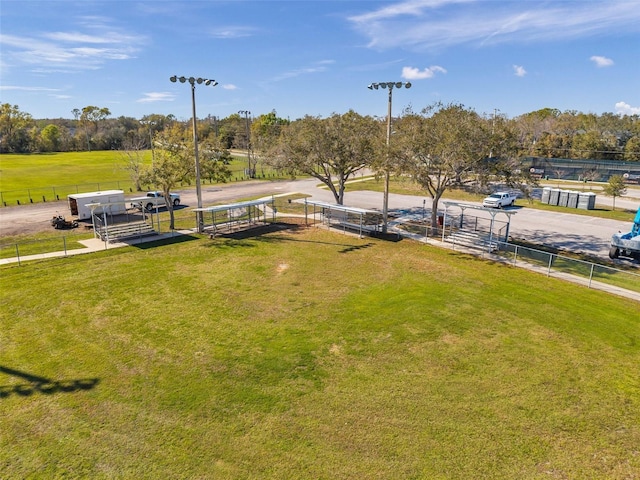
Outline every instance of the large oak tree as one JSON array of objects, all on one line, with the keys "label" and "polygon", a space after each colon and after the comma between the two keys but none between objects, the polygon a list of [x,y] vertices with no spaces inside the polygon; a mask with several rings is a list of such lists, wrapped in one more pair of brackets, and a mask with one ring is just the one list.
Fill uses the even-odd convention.
[{"label": "large oak tree", "polygon": [[[169,199],[172,191],[183,182],[191,182],[195,176],[195,161],[193,140],[189,131],[181,125],[176,123],[158,134],[153,141],[158,147],[155,152],[153,163],[142,170],[139,181],[143,184],[150,184],[162,191],[165,198]],[[217,182],[225,182],[230,176],[230,171],[228,167],[231,157],[228,151],[215,142],[207,141],[198,144],[201,176]],[[175,224],[173,205],[168,201],[167,206],[170,216],[170,228],[173,229]]]},{"label": "large oak tree", "polygon": [[343,114],[334,114],[327,118],[308,116],[294,122],[283,129],[278,141],[271,149],[264,153],[267,162],[274,167],[295,175],[300,173],[314,177],[326,185],[333,194],[337,204],[343,204],[345,185],[348,179],[369,165],[379,152],[376,145],[382,133],[380,124],[371,117],[358,115],[354,110]]},{"label": "large oak tree", "polygon": [[464,185],[465,183],[492,180],[497,176],[504,177],[505,172],[509,172],[509,182],[515,182],[510,168],[506,168],[517,143],[517,135],[509,129],[506,123],[500,120],[484,118],[472,110],[458,104],[437,104],[426,108],[419,114],[409,113],[397,121],[392,146],[392,154],[401,160],[398,168],[412,177],[428,194],[432,200],[431,223],[433,227],[437,227],[438,204],[445,191],[451,187]]}]

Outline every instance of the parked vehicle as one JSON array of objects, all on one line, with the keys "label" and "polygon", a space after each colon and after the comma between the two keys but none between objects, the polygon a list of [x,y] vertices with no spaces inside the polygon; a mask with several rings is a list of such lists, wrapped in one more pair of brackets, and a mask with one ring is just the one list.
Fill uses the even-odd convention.
[{"label": "parked vehicle", "polygon": [[126,207],[124,195],[124,190],[110,190],[106,191],[90,192],[68,195],[68,202],[71,215],[77,216],[78,220],[90,219],[92,212],[96,214],[101,214],[104,212],[115,215],[126,213]]},{"label": "parked vehicle", "polygon": [[66,220],[64,216],[60,215],[55,215],[51,221],[51,225],[56,229],[68,229],[77,228],[79,224],[76,220]]},{"label": "parked vehicle", "polygon": [[609,256],[612,260],[621,256],[630,257],[640,261],[640,210],[638,208],[631,231],[627,233],[617,233],[612,236],[611,244],[609,254]]},{"label": "parked vehicle", "polygon": [[514,205],[515,201],[519,194],[512,192],[495,192],[489,196],[484,199],[482,203],[483,207],[494,208],[501,208]]},{"label": "parked vehicle", "polygon": [[[151,211],[156,208],[168,206],[163,192],[157,191],[151,191],[142,197],[138,197],[130,199],[132,208],[145,209]],[[175,207],[180,205],[180,195],[172,193],[170,195],[170,202]]]}]

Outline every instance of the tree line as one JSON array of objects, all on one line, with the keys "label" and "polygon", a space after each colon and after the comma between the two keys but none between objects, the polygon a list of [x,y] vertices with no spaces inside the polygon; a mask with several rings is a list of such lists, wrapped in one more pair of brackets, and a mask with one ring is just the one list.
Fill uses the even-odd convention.
[{"label": "tree line", "polygon": [[[181,122],[172,115],[150,114],[139,119],[122,116],[113,119],[108,108],[89,106],[72,110],[73,118],[43,119],[34,119],[29,113],[21,111],[18,105],[0,104],[0,153],[27,153],[126,149],[132,142],[150,147],[154,135],[176,123],[188,124],[189,120]],[[518,132],[518,140],[525,155],[549,158],[640,161],[640,115],[596,114],[545,108],[510,119],[501,114],[484,115],[485,120],[492,123],[509,122]],[[277,117],[275,111],[256,117],[246,119],[240,113],[221,118],[209,115],[205,118],[198,119],[198,133],[208,137],[213,135],[228,148],[246,149],[253,129],[262,129],[271,124],[289,125],[290,121]]]},{"label": "tree line", "polygon": [[[0,105],[0,153],[34,153],[102,150],[125,150],[134,145],[150,149],[152,140],[155,135],[176,124],[180,124],[190,128],[190,120],[180,122],[174,115],[150,114],[139,119],[122,116],[113,119],[108,108],[94,106],[72,109],[73,118],[35,119],[28,113],[20,110],[19,106],[6,103]],[[198,119],[198,138],[214,137],[229,149],[246,149],[251,134],[247,131],[247,119],[239,114],[234,114],[224,118],[209,115],[205,118]],[[254,123],[270,123],[287,124],[290,120],[279,118],[274,111],[249,119],[250,130]]]},{"label": "tree line", "polygon": [[[254,176],[259,163],[293,175],[305,174],[316,178],[330,189],[337,204],[343,204],[346,181],[367,167],[383,176],[400,175],[411,177],[433,199],[432,224],[436,226],[438,201],[448,188],[469,185],[481,190],[491,183],[500,182],[526,192],[535,182],[528,170],[522,170],[519,161],[523,156],[640,161],[640,116],[599,115],[544,109],[511,119],[503,115],[484,115],[462,105],[437,103],[416,111],[407,108],[400,117],[392,119],[393,127],[387,140],[387,121],[352,111],[323,118],[308,116],[292,121],[278,117],[275,111],[249,119],[236,113],[222,120],[211,116],[197,121],[197,135],[202,177],[221,182],[229,178],[230,148],[246,150],[248,176]],[[36,121],[17,107],[4,103],[0,117],[0,145],[3,152],[19,152],[106,149],[123,150],[128,158],[128,167],[137,186],[153,184],[167,195],[179,183],[192,180],[194,175],[194,148],[191,122],[179,121],[171,115],[148,115],[139,120],[126,117],[111,120],[109,109],[90,106],[73,110],[74,120]],[[142,151],[152,150],[153,161],[150,166],[142,163]]]}]

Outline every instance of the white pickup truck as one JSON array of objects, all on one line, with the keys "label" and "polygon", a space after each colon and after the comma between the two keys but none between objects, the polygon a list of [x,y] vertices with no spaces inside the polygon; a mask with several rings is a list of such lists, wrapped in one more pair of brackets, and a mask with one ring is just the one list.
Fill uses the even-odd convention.
[{"label": "white pickup truck", "polygon": [[[147,211],[151,211],[156,208],[162,207],[167,205],[163,192],[157,191],[147,192],[146,196],[133,198],[131,200],[131,208],[146,209]],[[180,197],[178,194],[170,193],[171,202],[174,207],[180,205]]]},{"label": "white pickup truck", "polygon": [[496,192],[485,198],[482,203],[483,207],[496,208],[501,208],[514,205],[516,198],[517,200],[518,195],[517,193],[500,191],[501,192]]}]

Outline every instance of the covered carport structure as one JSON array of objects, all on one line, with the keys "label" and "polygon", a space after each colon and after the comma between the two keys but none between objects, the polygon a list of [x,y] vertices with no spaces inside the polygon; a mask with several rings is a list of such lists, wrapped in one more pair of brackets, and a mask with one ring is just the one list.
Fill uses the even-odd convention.
[{"label": "covered carport structure", "polygon": [[315,224],[317,221],[316,215],[320,215],[320,221],[327,226],[341,229],[345,232],[348,230],[357,232],[361,238],[364,233],[375,234],[382,232],[382,214],[377,211],[317,201],[313,201],[305,199],[305,220],[308,225],[308,217],[311,215]]},{"label": "covered carport structure", "polygon": [[[451,234],[454,230],[461,231],[470,231],[475,232],[482,231],[488,234],[488,241],[490,246],[495,242],[507,242],[509,237],[511,217],[518,212],[512,211],[513,210],[489,208],[477,205],[460,202],[448,201],[442,201],[445,207],[442,222],[442,240],[444,242],[447,230],[446,225],[450,226],[449,233]],[[475,215],[465,215],[466,211],[483,212],[483,216]],[[497,217],[505,215],[507,220],[503,221],[497,220]],[[482,224],[487,222],[488,220],[488,233]],[[502,224],[502,228],[496,229],[499,224]]]},{"label": "covered carport structure", "polygon": [[231,233],[241,230],[261,226],[267,224],[270,218],[272,222],[276,219],[276,211],[274,207],[274,197],[260,199],[193,209],[196,214],[196,224],[197,222],[198,212],[202,212],[203,220],[203,231],[207,233],[212,237],[219,233]]}]

